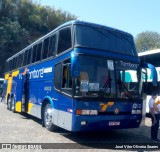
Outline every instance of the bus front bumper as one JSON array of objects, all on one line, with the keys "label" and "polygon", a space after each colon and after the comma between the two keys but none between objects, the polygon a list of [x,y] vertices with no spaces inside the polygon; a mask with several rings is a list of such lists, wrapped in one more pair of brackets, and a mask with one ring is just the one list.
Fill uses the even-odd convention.
[{"label": "bus front bumper", "polygon": [[138,114],[136,115],[128,115],[122,116],[124,115],[112,116],[113,115],[105,116],[77,116],[77,114],[74,118],[72,126],[72,131],[76,131],[74,132],[81,131],[100,131],[105,130],[118,129],[135,128],[139,127],[142,119],[142,115],[138,115]]}]

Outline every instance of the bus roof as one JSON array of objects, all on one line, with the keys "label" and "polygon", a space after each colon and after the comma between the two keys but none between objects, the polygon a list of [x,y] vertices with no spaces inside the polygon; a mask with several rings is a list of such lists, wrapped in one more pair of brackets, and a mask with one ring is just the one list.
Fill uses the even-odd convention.
[{"label": "bus roof", "polygon": [[109,29],[107,30],[115,31],[125,34],[132,36],[130,33],[126,32],[123,31],[118,29],[114,28],[108,26],[95,23],[93,23],[85,21],[77,20],[72,20],[74,21],[69,21],[61,25],[60,28],[62,25],[62,27],[67,25],[74,24],[86,25],[91,26],[102,28]]},{"label": "bus roof", "polygon": [[108,26],[103,25],[89,22],[77,20],[71,20],[73,21],[69,21],[59,26],[51,31],[45,35],[39,38],[35,41],[23,49],[7,59],[7,61],[8,61],[17,56],[26,50],[30,48],[35,44],[39,43],[39,41],[40,41],[52,34],[54,32],[55,32],[60,29],[66,26],[75,25],[86,25],[94,27],[103,28],[107,30],[118,32],[129,36],[134,37],[129,33],[125,32],[118,29],[113,28]]}]

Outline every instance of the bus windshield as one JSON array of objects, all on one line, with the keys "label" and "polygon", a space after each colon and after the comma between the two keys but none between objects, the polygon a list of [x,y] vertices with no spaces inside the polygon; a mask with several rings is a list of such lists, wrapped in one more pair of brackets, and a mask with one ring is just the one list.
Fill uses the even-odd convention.
[{"label": "bus windshield", "polygon": [[[115,76],[114,71],[109,69],[108,66],[108,60],[105,58],[96,57],[84,56],[79,56],[80,64],[80,77],[77,81],[77,85],[76,88],[78,88],[76,91],[78,96],[79,95],[85,95],[83,94],[90,96],[98,96],[99,92],[104,87],[105,83],[109,82],[108,83],[108,87],[106,88],[105,89],[105,93],[109,96],[115,97],[116,93],[115,86]],[[112,81],[108,81],[112,76]],[[112,60],[111,62],[113,62]],[[87,88],[86,86],[87,84]],[[79,91],[77,90],[79,89]]]},{"label": "bus windshield", "polygon": [[137,77],[137,73],[136,69],[128,68],[123,68],[125,67],[120,68],[119,65],[115,64],[115,61],[106,59],[106,58],[90,56],[85,56],[81,55],[79,56],[80,66],[80,77],[77,79],[76,84],[76,96],[94,97],[98,97],[103,98],[101,97],[112,98],[123,98],[125,99],[138,98],[138,86],[139,82]]},{"label": "bus windshield", "polygon": [[116,52],[121,53],[132,55],[137,55],[136,48],[135,50],[133,38],[131,35],[121,32],[117,32],[119,31],[109,29],[94,27],[95,26],[90,26],[76,25],[75,28],[76,33],[75,38],[75,46],[79,46],[83,47],[99,49],[105,51],[112,51]]}]

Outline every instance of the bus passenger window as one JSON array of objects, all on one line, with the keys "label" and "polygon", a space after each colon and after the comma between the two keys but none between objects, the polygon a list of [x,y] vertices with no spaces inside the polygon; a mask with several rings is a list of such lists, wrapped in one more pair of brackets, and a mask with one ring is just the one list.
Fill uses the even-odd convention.
[{"label": "bus passenger window", "polygon": [[30,50],[27,50],[25,58],[27,59],[27,65],[30,64],[31,60],[31,56],[32,48],[28,49]]},{"label": "bus passenger window", "polygon": [[22,53],[22,56],[21,67],[25,65],[23,64],[24,62],[25,57],[24,59],[24,53]]},{"label": "bus passenger window", "polygon": [[49,38],[46,38],[43,43],[43,56],[42,54],[43,59],[46,59],[48,55],[49,43]]},{"label": "bus passenger window", "polygon": [[16,68],[17,64],[17,57],[14,57],[13,60],[13,69],[16,69],[17,67]]},{"label": "bus passenger window", "polygon": [[54,36],[51,36],[49,42],[49,46],[48,57],[53,56],[55,56],[56,46],[56,35],[52,35]]},{"label": "bus passenger window", "polygon": [[35,45],[34,47],[33,45],[32,56],[32,62],[33,64],[36,60],[36,56],[37,52],[36,54],[37,45]]},{"label": "bus passenger window", "polygon": [[71,95],[72,91],[72,84],[71,69],[71,61],[72,60],[68,59],[64,61],[63,60],[62,71],[62,76],[61,81],[62,79],[61,88],[61,92],[66,93],[70,95]]},{"label": "bus passenger window", "polygon": [[72,86],[71,72],[70,65],[66,65],[68,66],[63,66],[63,77],[62,84],[62,88],[71,88]]},{"label": "bus passenger window", "polygon": [[16,62],[15,65],[16,63],[15,68],[19,68],[20,67],[21,59],[22,61],[21,55],[20,55],[16,57],[15,62]]},{"label": "bus passenger window", "polygon": [[63,66],[62,63],[60,63],[56,65],[55,66],[55,71],[54,80],[55,88],[60,91],[64,93],[71,94],[72,92],[72,84],[71,69],[71,65],[70,61],[71,63],[70,59],[67,59],[67,60],[63,62]]},{"label": "bus passenger window", "polygon": [[55,88],[59,90],[61,89],[61,75],[62,67],[62,63],[58,63],[60,64],[55,65],[54,79]]},{"label": "bus passenger window", "polygon": [[15,69],[15,58],[13,58],[13,63],[12,70]]},{"label": "bus passenger window", "polygon": [[37,46],[36,53],[37,51],[36,57],[36,61],[40,61],[41,57],[41,56],[42,42],[41,44],[40,42]]},{"label": "bus passenger window", "polygon": [[69,50],[67,49],[71,48],[71,28],[64,28],[66,29],[62,29],[59,33],[58,47],[57,54],[59,54],[63,52],[64,51]]},{"label": "bus passenger window", "polygon": [[11,71],[11,64],[12,66],[11,61],[13,60],[9,60],[9,71]]},{"label": "bus passenger window", "polygon": [[21,59],[22,61],[21,53],[17,58],[16,60],[17,62],[16,68],[20,67],[21,65]]},{"label": "bus passenger window", "polygon": [[62,88],[66,88],[67,76],[67,67],[63,67],[63,77],[62,84]]}]

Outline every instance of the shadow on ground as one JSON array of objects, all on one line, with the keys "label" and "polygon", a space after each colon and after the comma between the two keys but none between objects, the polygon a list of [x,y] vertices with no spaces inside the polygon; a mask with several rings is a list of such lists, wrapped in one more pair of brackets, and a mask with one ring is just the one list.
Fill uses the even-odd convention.
[{"label": "shadow on ground", "polygon": [[[138,147],[139,146],[145,146],[149,145],[154,146],[158,145],[160,148],[160,146],[158,143],[154,143],[150,138],[150,127],[146,126],[141,126],[138,128],[129,129],[113,130],[106,131],[100,132],[102,131],[94,132],[83,132],[73,133],[60,128],[59,127],[56,131],[56,133],[62,134],[61,135],[66,138],[77,144],[70,144],[71,149],[74,148],[82,149],[85,148],[93,148],[104,149],[108,148],[111,149],[115,149],[116,144],[117,145],[120,146],[124,146],[122,147],[129,145],[133,146],[133,145]],[[24,119],[31,119],[40,125],[41,125],[41,120],[32,116],[29,115],[25,113],[23,114],[21,114],[23,120]],[[135,151],[136,150],[138,149],[138,151],[142,150],[153,151],[153,149],[152,149],[148,148],[146,149],[140,148],[134,148]],[[127,148],[124,149],[127,150],[133,150],[134,149]],[[155,150],[157,150],[158,149],[154,149]]]}]

